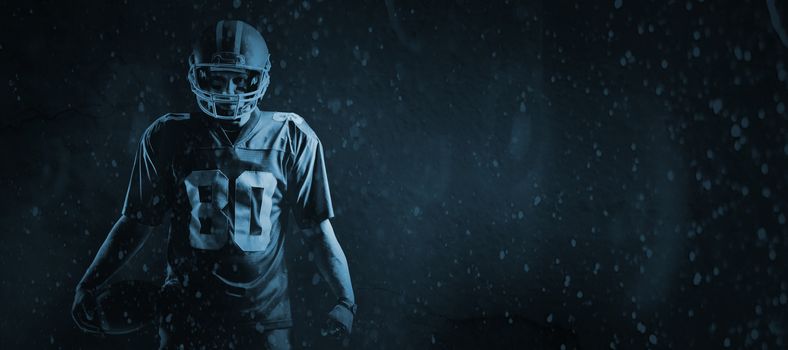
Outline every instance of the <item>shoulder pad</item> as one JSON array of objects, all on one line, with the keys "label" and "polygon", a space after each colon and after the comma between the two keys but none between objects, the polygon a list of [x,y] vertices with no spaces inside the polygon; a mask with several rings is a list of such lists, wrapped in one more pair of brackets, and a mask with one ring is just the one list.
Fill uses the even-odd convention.
[{"label": "shoulder pad", "polygon": [[304,122],[304,119],[300,116],[294,113],[284,113],[278,112],[273,114],[272,119],[279,122],[283,122],[288,120],[292,121],[296,124],[300,124]]},{"label": "shoulder pad", "polygon": [[189,113],[167,113],[156,119],[164,121],[173,120],[183,120],[191,118]]},{"label": "shoulder pad", "polygon": [[169,123],[168,122],[189,120],[191,116],[187,113],[167,113],[163,115],[154,120],[153,124],[161,125]]}]

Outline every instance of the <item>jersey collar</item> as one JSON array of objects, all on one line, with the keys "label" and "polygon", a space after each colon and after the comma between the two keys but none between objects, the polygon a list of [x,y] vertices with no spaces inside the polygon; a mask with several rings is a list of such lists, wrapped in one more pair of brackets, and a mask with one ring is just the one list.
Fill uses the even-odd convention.
[{"label": "jersey collar", "polygon": [[219,142],[222,146],[235,148],[243,144],[254,135],[254,131],[259,125],[261,121],[261,116],[262,112],[256,107],[251,114],[249,120],[242,126],[239,134],[233,143],[222,128],[220,124],[211,117],[201,112],[199,113],[201,116],[204,123],[208,129],[212,137]]}]

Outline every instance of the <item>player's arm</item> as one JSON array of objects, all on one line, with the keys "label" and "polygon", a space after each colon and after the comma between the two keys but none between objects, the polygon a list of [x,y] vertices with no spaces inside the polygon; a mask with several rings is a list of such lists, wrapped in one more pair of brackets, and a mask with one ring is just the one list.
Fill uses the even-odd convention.
[{"label": "player's arm", "polygon": [[330,220],[326,219],[316,227],[303,230],[309,246],[310,251],[313,253],[317,267],[321,275],[325,279],[336,296],[340,299],[344,299],[355,304],[355,297],[353,292],[347,260],[333,230]]},{"label": "player's arm", "polygon": [[[340,335],[351,332],[352,325],[356,310],[355,297],[352,289],[347,260],[333,230],[330,220],[334,215],[327,177],[323,148],[318,138],[311,133],[301,117],[298,122],[293,118],[293,131],[300,130],[305,132],[293,132],[291,149],[295,151],[295,157],[292,169],[294,184],[288,187],[288,192],[293,208],[293,212],[296,222],[303,232],[310,250],[314,256],[318,270],[338,299],[333,309],[328,313],[327,328],[322,331],[323,335]],[[303,124],[299,129],[299,123]]]},{"label": "player's arm", "polygon": [[338,299],[338,303],[329,315],[331,320],[338,322],[338,324],[330,324],[326,331],[331,334],[339,333],[338,325],[342,325],[349,334],[351,330],[353,317],[355,313],[356,306],[347,260],[333,230],[330,220],[325,218],[318,226],[303,229],[309,250],[313,253],[316,265],[321,275]]},{"label": "player's arm", "polygon": [[164,139],[174,143],[170,138],[158,136],[157,132],[166,121],[167,117],[161,117],[145,130],[139,142],[120,218],[116,221],[81,280],[77,285],[72,312],[75,320],[82,327],[85,323],[79,322],[93,317],[95,303],[94,292],[99,288],[127,262],[142,246],[155,226],[159,225],[170,208],[170,197],[172,182],[169,176],[169,158],[162,144]]},{"label": "player's arm", "polygon": [[150,234],[153,227],[141,224],[125,216],[121,216],[116,222],[110,231],[78,285],[78,288],[94,289],[104,283],[128,261],[133,256],[138,252]]},{"label": "player's arm", "polygon": [[94,308],[88,304],[95,302],[92,297],[86,297],[107,281],[113,275],[132,257],[137,253],[151,233],[152,227],[140,223],[125,216],[121,216],[113,226],[76,288],[74,301],[72,307],[72,314],[78,324],[90,323],[95,315],[92,315]]}]

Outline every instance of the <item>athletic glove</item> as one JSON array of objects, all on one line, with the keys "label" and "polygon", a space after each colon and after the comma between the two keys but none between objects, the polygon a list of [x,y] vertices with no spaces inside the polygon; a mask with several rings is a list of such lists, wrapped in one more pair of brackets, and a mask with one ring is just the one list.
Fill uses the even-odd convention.
[{"label": "athletic glove", "polygon": [[357,307],[357,305],[345,298],[341,298],[336,306],[328,313],[328,317],[325,329],[321,330],[321,334],[325,336],[328,335],[339,337],[350,334],[352,330],[352,326]]}]

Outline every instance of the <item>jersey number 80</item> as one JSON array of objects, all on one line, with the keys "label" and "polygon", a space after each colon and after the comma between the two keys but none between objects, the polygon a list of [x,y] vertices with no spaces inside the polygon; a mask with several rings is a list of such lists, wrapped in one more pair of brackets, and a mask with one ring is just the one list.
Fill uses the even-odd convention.
[{"label": "jersey number 80", "polygon": [[[184,180],[186,190],[191,206],[191,217],[189,227],[191,246],[198,249],[215,250],[222,248],[229,239],[228,228],[229,219],[225,209],[228,204],[229,180],[220,170],[198,170],[190,173]],[[264,251],[270,241],[271,222],[270,217],[272,198],[277,181],[270,172],[246,170],[235,179],[234,228],[232,239],[243,251]]]}]

